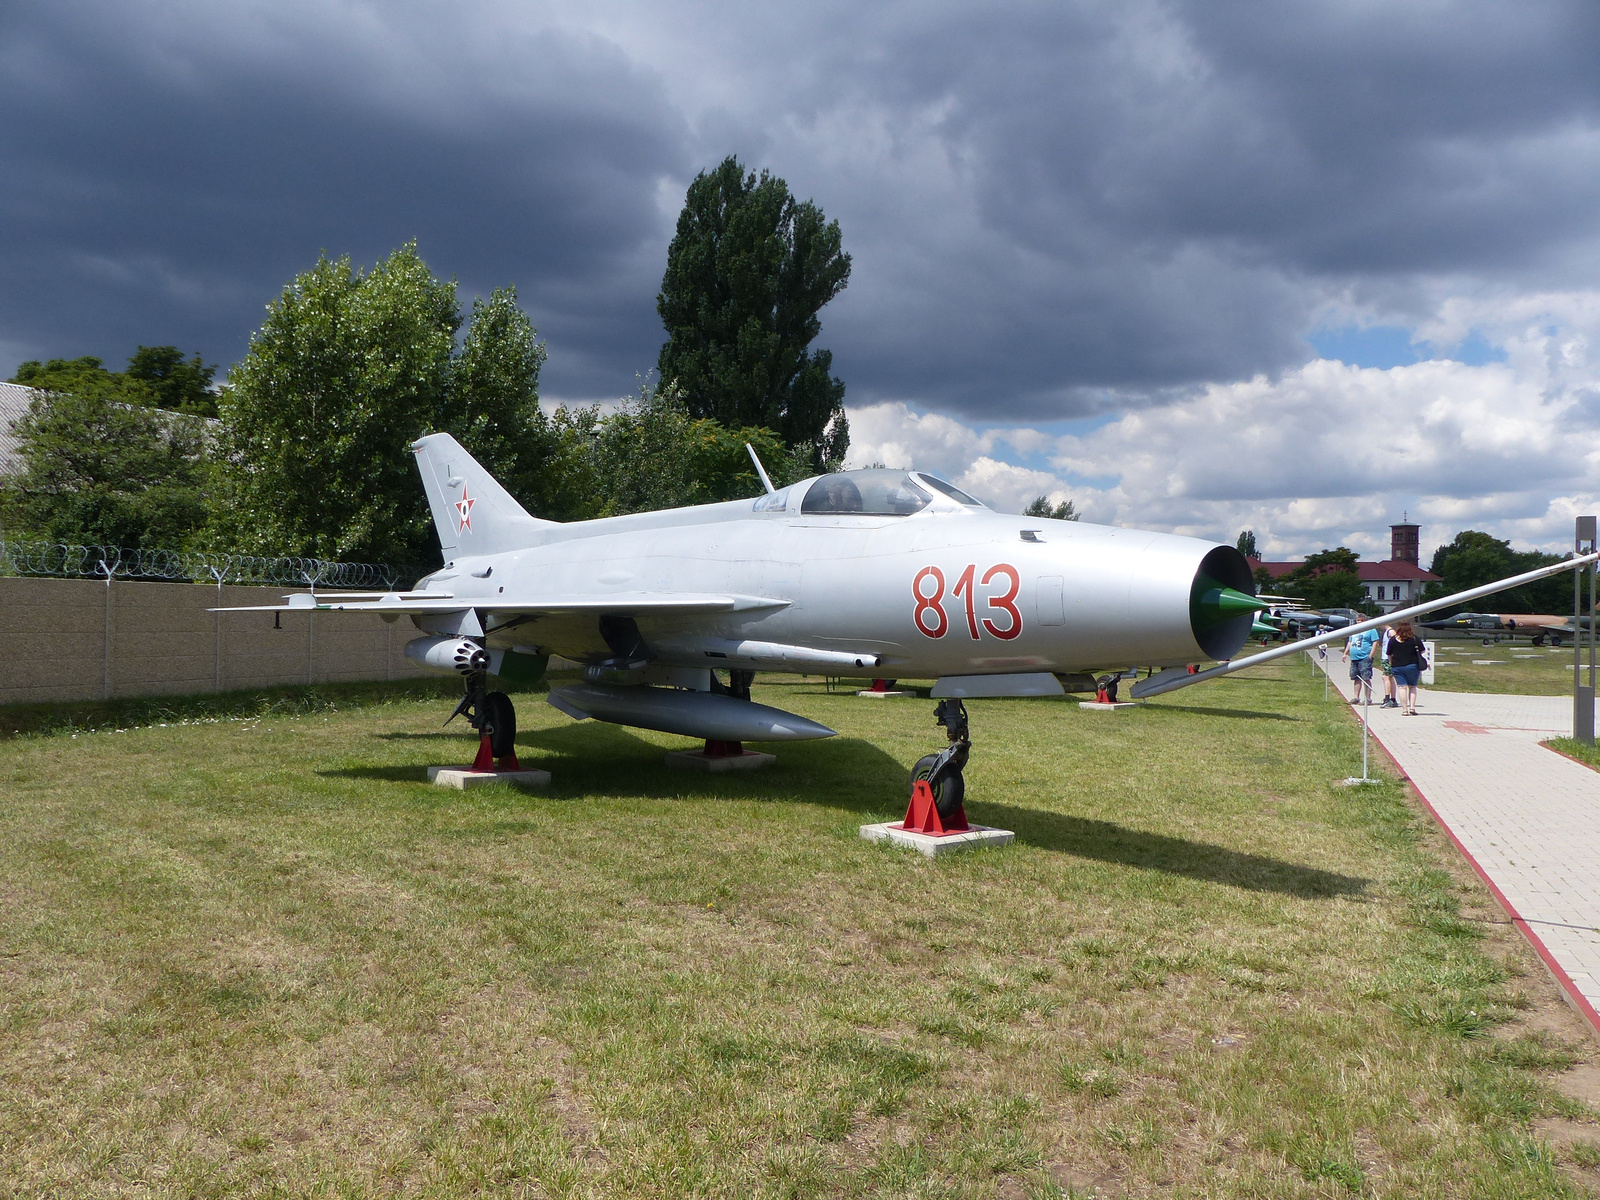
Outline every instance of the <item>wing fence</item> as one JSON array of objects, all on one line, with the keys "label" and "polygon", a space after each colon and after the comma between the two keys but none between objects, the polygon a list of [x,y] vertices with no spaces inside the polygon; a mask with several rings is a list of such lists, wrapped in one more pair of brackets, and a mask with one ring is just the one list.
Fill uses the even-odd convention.
[{"label": "wing fence", "polygon": [[271,557],[141,548],[0,540],[0,576],[31,576],[326,588],[391,590],[425,573],[426,569],[398,569],[387,564],[344,562],[298,557]]}]

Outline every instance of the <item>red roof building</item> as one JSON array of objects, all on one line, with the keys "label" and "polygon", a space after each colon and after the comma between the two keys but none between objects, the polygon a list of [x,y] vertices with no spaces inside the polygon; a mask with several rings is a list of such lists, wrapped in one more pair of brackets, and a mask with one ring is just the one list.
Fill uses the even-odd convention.
[{"label": "red roof building", "polygon": [[[1404,523],[1391,526],[1391,559],[1374,562],[1357,561],[1357,574],[1365,589],[1366,597],[1386,613],[1419,602],[1422,592],[1428,583],[1438,581],[1440,577],[1418,565],[1419,527],[1413,524]],[[1252,570],[1264,568],[1273,579],[1282,578],[1303,564],[1296,562],[1276,562],[1248,559]]]}]

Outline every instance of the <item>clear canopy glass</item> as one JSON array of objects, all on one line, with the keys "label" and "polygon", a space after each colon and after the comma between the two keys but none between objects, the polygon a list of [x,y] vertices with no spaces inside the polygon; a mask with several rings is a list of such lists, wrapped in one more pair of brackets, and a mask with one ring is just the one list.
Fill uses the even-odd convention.
[{"label": "clear canopy glass", "polygon": [[917,478],[922,482],[932,487],[952,499],[964,505],[974,507],[985,507],[981,502],[947,482],[926,472],[917,472]]},{"label": "clear canopy glass", "polygon": [[886,469],[869,469],[828,474],[820,477],[808,488],[800,510],[806,514],[910,515],[923,509],[932,498],[906,471]]}]

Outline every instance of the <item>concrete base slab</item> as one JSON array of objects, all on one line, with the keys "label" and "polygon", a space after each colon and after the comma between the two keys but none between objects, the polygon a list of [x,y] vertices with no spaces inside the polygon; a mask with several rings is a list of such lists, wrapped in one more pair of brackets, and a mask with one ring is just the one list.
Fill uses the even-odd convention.
[{"label": "concrete base slab", "polygon": [[464,789],[500,783],[510,783],[523,786],[540,787],[548,785],[551,779],[551,773],[541,770],[499,771],[473,771],[470,766],[450,767],[435,766],[427,768],[428,781],[440,786]]},{"label": "concrete base slab", "polygon": [[896,690],[876,691],[869,689],[864,690],[860,690],[856,693],[858,697],[875,698],[901,697],[911,694],[903,690]]},{"label": "concrete base slab", "polygon": [[1360,786],[1377,785],[1384,781],[1372,778],[1348,777],[1337,782],[1337,786]]},{"label": "concrete base slab", "polygon": [[932,858],[947,853],[989,846],[1001,846],[1012,842],[1016,836],[1012,831],[972,824],[967,832],[932,835],[904,829],[901,822],[891,822],[862,825],[859,830],[861,838],[871,841],[888,841],[896,845],[914,849],[925,856]]},{"label": "concrete base slab", "polygon": [[1079,707],[1084,710],[1108,712],[1119,709],[1137,707],[1135,702],[1125,702],[1107,703],[1088,701],[1079,703]]},{"label": "concrete base slab", "polygon": [[776,761],[776,755],[746,750],[740,755],[709,756],[702,751],[681,751],[667,752],[664,756],[664,765],[670,768],[697,770],[715,773],[759,769]]}]

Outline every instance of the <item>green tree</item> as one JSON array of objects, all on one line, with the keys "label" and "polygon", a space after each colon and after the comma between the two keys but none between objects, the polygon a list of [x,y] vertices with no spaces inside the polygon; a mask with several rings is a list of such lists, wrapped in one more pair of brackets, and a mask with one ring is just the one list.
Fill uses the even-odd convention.
[{"label": "green tree", "polygon": [[211,389],[216,366],[205,364],[198,351],[188,360],[176,346],[140,346],[130,358],[125,374],[129,379],[143,382],[149,390],[155,404],[162,408],[208,417],[217,416],[216,398]]},{"label": "green tree", "polygon": [[528,510],[544,517],[563,508],[566,481],[559,467],[559,437],[539,406],[538,381],[547,353],[525,312],[518,306],[515,287],[494,289],[489,298],[474,300],[471,321],[451,374],[449,410],[441,414],[442,425],[467,447]]},{"label": "green tree", "polygon": [[84,356],[74,359],[31,360],[21,363],[10,381],[43,391],[89,395],[117,402],[149,405],[154,403],[154,394],[141,382],[134,381],[122,373],[106,371],[100,358],[93,356]]},{"label": "green tree", "polygon": [[216,416],[215,398],[209,391],[216,367],[205,364],[198,353],[187,360],[175,346],[140,347],[129,359],[128,369],[122,373],[105,370],[102,359],[91,355],[73,359],[33,360],[20,364],[11,382],[56,392],[88,393],[134,404],[143,404],[207,417]]},{"label": "green tree", "polygon": [[1067,499],[1053,506],[1046,495],[1039,495],[1024,509],[1024,515],[1049,519],[1077,521],[1081,515],[1076,510],[1073,500]]},{"label": "green tree", "polygon": [[220,400],[222,482],[216,528],[217,539],[240,549],[419,565],[437,555],[437,543],[408,443],[430,431],[449,431],[514,491],[539,479],[540,455],[551,443],[548,424],[537,404],[537,374],[545,356],[509,288],[474,306],[474,322],[458,355],[455,339],[461,320],[454,283],[435,279],[411,242],[366,272],[353,270],[349,258],[326,259],[293,280],[276,300]]},{"label": "green tree", "polygon": [[1358,574],[1356,553],[1343,546],[1333,549],[1326,549],[1310,556],[1293,570],[1276,581],[1278,587],[1288,594],[1302,597],[1309,606],[1319,609],[1334,608],[1355,608],[1364,598],[1364,589]]},{"label": "green tree", "polygon": [[[1430,583],[1423,598],[1434,598],[1458,592],[1561,561],[1564,556],[1535,551],[1515,551],[1509,542],[1480,531],[1466,530],[1458,533],[1453,540],[1437,549],[1430,565],[1431,572],[1442,577],[1440,582]],[[1570,575],[1562,574],[1483,599],[1472,606],[1474,610],[1510,613],[1567,613],[1572,608],[1572,581]]]},{"label": "green tree", "polygon": [[14,429],[24,470],[0,489],[0,527],[27,539],[135,547],[183,549],[205,522],[204,425],[196,420],[121,400],[119,386],[98,381],[87,371],[70,391],[40,391],[30,403],[28,411]]},{"label": "green tree", "polygon": [[817,314],[848,282],[851,264],[836,220],[830,223],[811,201],[796,202],[782,178],[745,171],[736,157],[730,155],[713,172],[702,172],[691,182],[671,246],[657,306],[669,336],[657,361],[660,379],[681,389],[691,417],[716,419],[726,428],[763,427],[775,430],[789,447],[805,447],[815,468],[841,462],[850,441],[843,406],[844,384],[831,374],[831,351],[808,349],[822,328]]},{"label": "green tree", "polygon": [[760,494],[763,489],[745,446],[753,446],[779,488],[808,473],[808,452],[789,450],[772,431],[758,427],[729,429],[711,418],[693,418],[676,388],[641,386],[639,393],[604,418],[591,408],[572,418],[581,427],[586,421],[590,447],[589,461],[576,474],[593,489],[594,507],[584,516],[603,516],[744,498]]},{"label": "green tree", "polygon": [[1236,547],[1240,553],[1248,558],[1260,559],[1256,537],[1253,530],[1244,530],[1239,535],[1236,542]]}]

